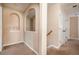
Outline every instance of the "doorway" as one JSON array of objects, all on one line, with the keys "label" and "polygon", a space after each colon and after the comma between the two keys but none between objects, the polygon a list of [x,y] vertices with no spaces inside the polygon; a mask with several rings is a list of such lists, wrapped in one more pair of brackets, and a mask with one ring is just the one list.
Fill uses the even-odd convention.
[{"label": "doorway", "polygon": [[71,16],[69,20],[70,24],[69,25],[70,29],[69,30],[69,35],[70,39],[78,39],[79,35],[78,37],[78,16]]}]

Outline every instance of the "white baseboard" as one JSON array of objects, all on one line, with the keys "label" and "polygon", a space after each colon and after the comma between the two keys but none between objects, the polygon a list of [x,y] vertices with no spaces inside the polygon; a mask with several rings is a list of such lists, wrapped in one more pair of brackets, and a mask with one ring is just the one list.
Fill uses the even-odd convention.
[{"label": "white baseboard", "polygon": [[67,40],[64,42],[60,44],[59,42],[58,46],[52,45],[50,45],[46,48],[50,48],[53,47],[57,49],[58,49],[66,42],[67,42]]},{"label": "white baseboard", "polygon": [[61,48],[60,47],[60,45],[56,46],[54,45],[50,45],[46,48],[50,48],[53,47],[57,49]]},{"label": "white baseboard", "polygon": [[6,46],[8,46],[21,43],[24,41],[20,41],[16,42],[7,44],[4,44],[3,47]]},{"label": "white baseboard", "polygon": [[25,42],[24,42],[26,46],[27,46],[34,52],[38,55],[40,54],[32,48]]}]

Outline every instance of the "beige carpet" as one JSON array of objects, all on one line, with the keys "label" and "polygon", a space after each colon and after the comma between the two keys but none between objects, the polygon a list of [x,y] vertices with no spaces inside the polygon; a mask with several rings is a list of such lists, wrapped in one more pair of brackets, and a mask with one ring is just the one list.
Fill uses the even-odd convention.
[{"label": "beige carpet", "polygon": [[[79,40],[68,40],[65,44],[60,47],[59,49],[51,48],[48,49],[48,53],[46,54],[51,55],[79,55]],[[36,54],[23,43],[19,43],[21,44],[17,44],[10,46],[4,47],[2,52],[0,52],[0,55],[34,55]]]},{"label": "beige carpet", "polygon": [[46,54],[51,55],[79,55],[79,40],[68,40],[67,42],[58,49],[54,48],[50,48],[48,49],[48,53]]},{"label": "beige carpet", "polygon": [[0,52],[0,55],[34,55],[36,54],[23,43],[21,43],[19,44],[12,45],[10,46],[4,47],[2,52]]}]

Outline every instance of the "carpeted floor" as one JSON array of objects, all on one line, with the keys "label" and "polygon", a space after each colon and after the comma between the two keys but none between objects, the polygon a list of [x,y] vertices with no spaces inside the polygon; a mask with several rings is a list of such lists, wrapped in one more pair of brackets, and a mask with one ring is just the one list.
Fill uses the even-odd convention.
[{"label": "carpeted floor", "polygon": [[[46,54],[51,55],[79,55],[79,40],[68,40],[67,42],[58,49],[54,48],[50,48],[48,49],[48,53]],[[4,47],[2,52],[0,52],[0,55],[34,55],[36,54],[23,43],[21,43],[19,44],[12,45],[10,46]]]},{"label": "carpeted floor", "polygon": [[79,40],[68,40],[67,42],[58,49],[54,48],[48,48],[48,53],[46,54],[51,55],[79,55]]},{"label": "carpeted floor", "polygon": [[21,43],[19,44],[12,45],[10,46],[4,47],[2,52],[0,52],[0,55],[34,55],[36,54],[23,43]]}]

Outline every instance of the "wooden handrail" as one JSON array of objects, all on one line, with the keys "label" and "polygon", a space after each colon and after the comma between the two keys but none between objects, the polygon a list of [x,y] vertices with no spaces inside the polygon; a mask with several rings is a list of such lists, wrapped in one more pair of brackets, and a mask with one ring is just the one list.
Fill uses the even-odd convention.
[{"label": "wooden handrail", "polygon": [[52,33],[52,29],[51,31],[47,33],[47,36],[51,34]]}]

